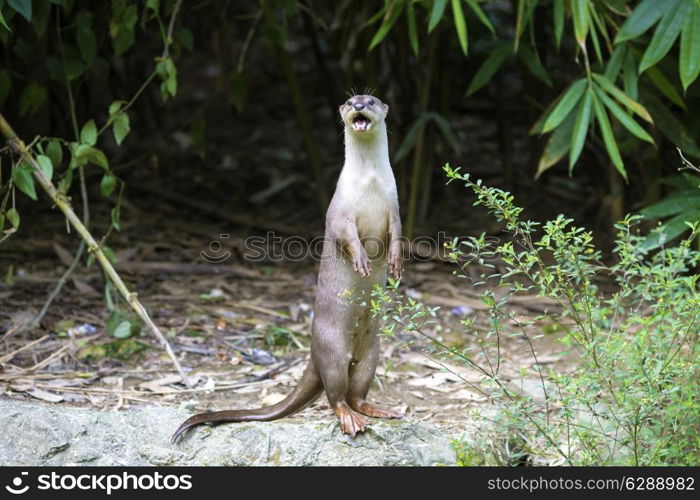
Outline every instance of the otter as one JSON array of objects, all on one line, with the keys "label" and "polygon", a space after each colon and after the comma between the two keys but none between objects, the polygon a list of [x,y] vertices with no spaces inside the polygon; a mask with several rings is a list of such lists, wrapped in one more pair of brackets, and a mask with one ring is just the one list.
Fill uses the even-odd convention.
[{"label": "otter", "polygon": [[348,299],[347,294],[367,297],[374,285],[386,285],[388,271],[397,279],[402,275],[401,225],[396,184],[389,158],[386,122],[389,106],[372,95],[354,95],[338,108],[344,125],[345,160],[335,192],[326,214],[325,235],[319,272],[312,331],[310,360],[297,387],[282,402],[258,409],[217,411],[199,414],[187,419],[175,432],[172,439],[173,444],[182,433],[199,424],[210,423],[275,420],[292,414],[308,406],[325,390],[331,408],[338,418],[341,431],[354,437],[359,432],[363,432],[370,423],[369,417],[394,419],[403,417],[399,413],[372,405],[366,399],[375,372],[379,355],[378,318],[372,317],[368,302]]}]

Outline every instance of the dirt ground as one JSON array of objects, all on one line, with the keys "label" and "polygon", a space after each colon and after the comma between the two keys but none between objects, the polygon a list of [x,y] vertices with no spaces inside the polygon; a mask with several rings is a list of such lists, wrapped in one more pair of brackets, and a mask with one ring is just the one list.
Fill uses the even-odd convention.
[{"label": "dirt ground", "polygon": [[[231,228],[231,223],[204,217],[194,209],[178,216],[175,202],[155,195],[124,205],[124,229],[111,237],[110,244],[117,254],[117,268],[151,313],[156,324],[161,327],[196,386],[189,390],[182,384],[159,343],[146,332],[137,333],[115,353],[103,348],[115,339],[104,324],[109,321],[104,298],[104,282],[97,264],[77,269],[36,330],[30,333],[16,333],[42,306],[55,283],[70,262],[76,244],[71,235],[54,235],[56,214],[36,217],[21,239],[10,240],[1,248],[5,279],[0,288],[0,390],[3,397],[44,401],[52,404],[126,409],[143,405],[185,405],[196,410],[253,407],[276,402],[293,387],[307,363],[317,267],[313,260],[246,262],[245,238],[263,232],[260,228]],[[451,373],[424,355],[428,343],[419,337],[411,350],[395,339],[383,338],[381,359],[370,399],[404,412],[413,419],[427,420],[442,427],[460,429],[466,410],[490,404],[464,380],[479,386],[482,377],[475,371],[456,364],[449,365]],[[474,346],[474,334],[459,323],[466,316],[476,316],[476,325],[486,325],[489,317],[475,290],[464,280],[452,275],[453,265],[436,260],[408,263],[400,291],[440,308],[436,322],[425,328],[430,335],[441,335],[450,346]],[[503,336],[501,347],[501,373],[528,391],[540,381],[533,367],[535,360],[522,336]],[[539,364],[560,371],[572,368],[555,331],[534,340]],[[534,296],[520,296],[513,305],[521,320],[531,320],[554,305]],[[330,418],[327,402],[322,397],[303,415]],[[539,323],[528,330],[531,336],[554,330]],[[211,263],[212,258],[225,256],[228,250],[232,254],[222,263]],[[128,313],[123,303],[116,299],[115,308]],[[33,259],[23,259],[28,251]]]}]

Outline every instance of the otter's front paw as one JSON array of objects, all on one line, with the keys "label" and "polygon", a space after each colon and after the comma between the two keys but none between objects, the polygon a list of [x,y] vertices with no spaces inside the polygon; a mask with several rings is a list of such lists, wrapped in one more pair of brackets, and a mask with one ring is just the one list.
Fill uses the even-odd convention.
[{"label": "otter's front paw", "polygon": [[387,259],[388,268],[389,272],[394,278],[399,279],[402,277],[403,271],[403,265],[401,251],[400,247],[392,246]]},{"label": "otter's front paw", "polygon": [[356,272],[365,277],[370,276],[371,272],[371,265],[370,260],[366,251],[363,247],[362,249],[353,256],[353,267]]}]

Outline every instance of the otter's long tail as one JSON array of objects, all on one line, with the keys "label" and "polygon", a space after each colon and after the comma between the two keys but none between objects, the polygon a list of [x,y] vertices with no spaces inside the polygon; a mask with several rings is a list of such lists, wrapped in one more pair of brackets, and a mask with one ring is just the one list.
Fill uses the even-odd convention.
[{"label": "otter's long tail", "polygon": [[209,412],[195,415],[183,422],[173,435],[171,442],[175,443],[180,435],[191,428],[204,423],[238,422],[247,421],[268,421],[278,419],[293,414],[313,402],[320,394],[323,388],[321,379],[314,366],[312,361],[310,361],[297,387],[283,400],[277,404],[256,409],[244,410],[232,410]]}]

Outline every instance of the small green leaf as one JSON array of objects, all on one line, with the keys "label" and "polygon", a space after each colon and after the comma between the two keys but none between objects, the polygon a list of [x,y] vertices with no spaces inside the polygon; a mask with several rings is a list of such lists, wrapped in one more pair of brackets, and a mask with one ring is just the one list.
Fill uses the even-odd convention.
[{"label": "small green leaf", "polygon": [[124,320],[118,324],[112,333],[112,335],[116,338],[122,339],[127,338],[131,336],[131,330],[132,326],[129,320]]},{"label": "small green leaf", "polygon": [[92,13],[83,9],[77,14],[75,19],[76,25],[76,38],[79,50],[84,61],[90,65],[95,59],[97,52],[97,40],[92,27]]},{"label": "small green leaf", "polygon": [[461,3],[462,0],[451,0],[454,22],[455,27],[462,52],[466,55],[468,54],[468,42],[467,27]]},{"label": "small green leaf", "polygon": [[53,166],[50,158],[46,156],[42,155],[37,155],[36,160],[40,170],[49,181],[51,181],[53,176]]},{"label": "small green leaf", "polygon": [[115,189],[117,182],[116,176],[111,173],[105,173],[101,181],[100,186],[100,191],[103,197],[109,197]]},{"label": "small green leaf", "polygon": [[647,47],[641,60],[639,72],[642,73],[647,69],[653,66],[665,56],[679,35],[685,20],[689,13],[691,2],[684,0],[664,0],[665,3],[670,3],[671,5],[659,23],[656,29],[651,41]]},{"label": "small green leaf", "polygon": [[27,20],[28,22],[32,21],[32,0],[7,0],[8,5],[14,10]]},{"label": "small green leaf", "polygon": [[496,34],[494,26],[478,4],[477,0],[466,0],[466,2],[470,7],[482,24],[494,35]]},{"label": "small green leaf", "polygon": [[440,21],[442,19],[447,2],[447,0],[435,0],[435,1],[431,10],[430,15],[428,28],[428,32],[431,33]]},{"label": "small green leaf", "polygon": [[386,13],[384,14],[384,18],[380,27],[370,43],[368,50],[369,51],[373,50],[387,35],[401,13],[405,5],[405,2],[398,0],[392,0],[392,2],[388,5]]},{"label": "small green leaf", "polygon": [[612,129],[606,112],[603,106],[594,94],[593,97],[593,106],[595,114],[608,155],[615,167],[625,180],[627,180],[627,176]]},{"label": "small green leaf", "polygon": [[605,76],[595,73],[592,74],[594,80],[601,85],[602,88],[612,96],[639,116],[650,123],[654,123],[649,113],[645,107],[638,102],[634,100],[617,87],[609,80]]},{"label": "small green leaf", "polygon": [[80,133],[80,137],[81,143],[86,144],[89,146],[95,146],[97,139],[97,129],[94,120],[89,120],[83,127]]},{"label": "small green leaf", "polygon": [[602,100],[604,104],[627,130],[640,139],[650,143],[654,144],[653,138],[630,116],[600,89],[596,87],[595,90],[598,97]]},{"label": "small green leaf", "polygon": [[6,213],[7,218],[15,229],[19,229],[20,223],[20,216],[18,212],[15,208],[10,208]]},{"label": "small green leaf", "polygon": [[487,58],[478,69],[467,90],[466,96],[469,96],[478,91],[491,80],[494,74],[511,54],[512,50],[510,46],[502,46],[492,51]]},{"label": "small green leaf", "polygon": [[614,42],[616,44],[638,37],[649,29],[654,24],[655,24],[668,9],[672,3],[665,0],[644,0],[637,5],[619,30]]},{"label": "small green leaf", "polygon": [[117,116],[112,125],[113,127],[113,133],[116,141],[119,146],[130,130],[130,122],[128,114],[126,112]]},{"label": "small green leaf", "polygon": [[126,101],[120,100],[116,100],[111,103],[108,109],[108,112],[110,117],[114,116],[117,112],[119,112],[123,105],[126,104]]},{"label": "small green leaf", "polygon": [[407,26],[410,45],[414,55],[418,57],[419,51],[419,41],[417,32],[417,28],[414,9],[412,1],[408,1],[406,8],[407,10]]},{"label": "small green leaf", "polygon": [[543,126],[542,133],[546,133],[557,127],[569,114],[574,107],[579,101],[585,90],[587,82],[586,78],[581,78],[570,85],[559,102],[554,108],[545,121]]},{"label": "small green leaf", "polygon": [[55,139],[49,141],[46,150],[46,154],[50,159],[55,170],[60,167],[63,157],[63,152],[60,141]]},{"label": "small green leaf", "polygon": [[37,196],[35,188],[34,179],[32,175],[32,167],[24,162],[21,162],[14,166],[12,170],[12,179],[15,186],[22,192],[34,200],[37,201]]},{"label": "small green leaf", "polygon": [[112,209],[110,213],[111,217],[111,221],[112,225],[116,231],[120,231],[120,206],[119,204],[112,208]]},{"label": "small green leaf", "polygon": [[592,92],[590,88],[587,88],[585,96],[579,105],[575,124],[572,132],[571,143],[571,150],[569,156],[569,176],[574,169],[573,168],[579,157],[582,151],[588,131],[590,123],[592,100]]},{"label": "small green leaf", "polygon": [[109,170],[109,164],[107,158],[101,150],[86,144],[79,144],[75,151],[75,158],[78,165],[84,165],[90,163],[100,166],[106,170]]},{"label": "small green leaf", "polygon": [[686,18],[681,34],[680,48],[679,69],[682,84],[685,91],[697,78],[700,73],[700,6],[696,5],[691,12]]}]

